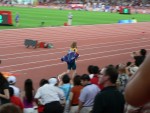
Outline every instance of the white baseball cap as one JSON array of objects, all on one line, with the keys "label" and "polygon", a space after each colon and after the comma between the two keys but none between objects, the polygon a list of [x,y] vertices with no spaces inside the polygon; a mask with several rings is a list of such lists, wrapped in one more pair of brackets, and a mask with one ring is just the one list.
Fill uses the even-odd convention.
[{"label": "white baseball cap", "polygon": [[47,81],[49,81],[49,84],[54,85],[58,84],[57,83],[57,79],[55,78],[51,78]]},{"label": "white baseball cap", "polygon": [[9,84],[13,84],[16,83],[16,77],[14,76],[9,76],[7,79],[9,83]]}]

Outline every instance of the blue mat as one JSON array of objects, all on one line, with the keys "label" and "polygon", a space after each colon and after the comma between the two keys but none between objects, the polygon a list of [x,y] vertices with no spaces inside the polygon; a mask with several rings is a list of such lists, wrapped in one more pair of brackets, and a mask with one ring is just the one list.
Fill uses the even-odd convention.
[{"label": "blue mat", "polygon": [[120,20],[117,22],[123,24],[128,23],[136,23],[136,20]]}]

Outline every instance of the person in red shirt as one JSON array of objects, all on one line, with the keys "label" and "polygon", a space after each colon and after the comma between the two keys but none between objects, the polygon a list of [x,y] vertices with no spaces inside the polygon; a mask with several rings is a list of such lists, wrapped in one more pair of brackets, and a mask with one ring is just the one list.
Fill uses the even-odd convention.
[{"label": "person in red shirt", "polygon": [[22,103],[20,98],[16,96],[14,96],[14,91],[12,87],[9,87],[10,99],[11,103],[12,103],[16,105],[22,110],[23,110],[24,106],[23,107],[23,103]]},{"label": "person in red shirt", "polygon": [[91,78],[90,82],[93,84],[97,85],[100,89],[101,91],[103,89],[103,85],[99,84],[99,82],[100,70],[98,66],[93,66],[93,75],[94,73],[93,78]]},{"label": "person in red shirt", "polygon": [[81,79],[80,75],[76,75],[73,80],[74,87],[72,87],[70,94],[70,107],[71,105],[70,113],[76,113],[78,109],[79,99],[78,99],[80,95],[80,91],[82,90],[83,86],[81,86],[81,81],[80,77]]}]

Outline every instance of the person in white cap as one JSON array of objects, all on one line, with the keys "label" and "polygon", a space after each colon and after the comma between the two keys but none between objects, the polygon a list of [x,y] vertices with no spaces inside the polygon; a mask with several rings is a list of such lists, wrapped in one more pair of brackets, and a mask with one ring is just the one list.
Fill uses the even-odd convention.
[{"label": "person in white cap", "polygon": [[62,99],[65,99],[64,93],[61,89],[56,86],[55,85],[55,84],[57,80],[56,78],[50,78],[49,81],[50,83],[49,84],[47,83],[42,86],[38,89],[34,98],[37,99],[41,99],[41,100],[44,105],[44,113],[63,113],[63,108],[60,103],[61,98]]},{"label": "person in white cap", "polygon": [[16,81],[17,81],[15,76],[9,76],[7,79],[9,83],[9,87],[12,87],[14,91],[14,95],[18,97],[20,97],[20,89],[19,88],[15,86]]},{"label": "person in white cap", "polygon": [[58,83],[56,78],[50,78],[48,81],[50,85],[52,85],[56,86],[57,84]]}]

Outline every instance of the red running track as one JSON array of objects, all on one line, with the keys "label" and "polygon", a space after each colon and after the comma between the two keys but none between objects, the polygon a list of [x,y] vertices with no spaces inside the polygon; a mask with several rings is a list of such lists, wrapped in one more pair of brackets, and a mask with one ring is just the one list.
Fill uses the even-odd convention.
[{"label": "red running track", "polygon": [[[98,25],[76,26],[54,27],[26,29],[6,30],[1,30],[0,33],[0,59],[3,61],[0,67],[0,71],[7,72],[12,72],[18,74],[17,79],[17,86],[23,89],[24,80],[28,78],[33,79],[34,87],[37,88],[40,80],[43,78],[47,79],[53,76],[55,76],[65,71],[66,71],[67,67],[65,62],[60,62],[60,58],[66,54],[70,46],[73,41],[77,41],[78,45],[78,50],[80,54],[80,58],[77,61],[77,73],[80,74],[87,73],[87,69],[88,65],[92,64],[93,65],[97,65],[101,68],[109,64],[114,64],[125,63],[128,61],[132,61],[134,60],[130,57],[130,53],[134,51],[138,51],[139,49],[144,48],[150,51],[150,24],[148,21],[147,23],[125,24]],[[24,47],[23,42],[24,44],[24,39],[32,39],[41,41],[50,42],[54,44],[54,48],[50,49],[37,48],[37,49],[28,48],[28,49]]]}]

